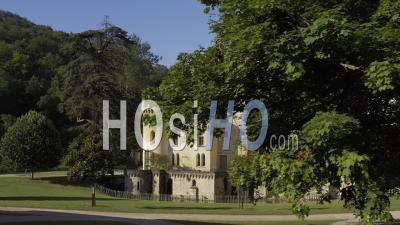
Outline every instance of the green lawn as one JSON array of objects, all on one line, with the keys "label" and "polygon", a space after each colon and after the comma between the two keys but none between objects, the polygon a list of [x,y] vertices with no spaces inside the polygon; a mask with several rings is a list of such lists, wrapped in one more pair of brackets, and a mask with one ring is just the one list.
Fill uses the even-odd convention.
[{"label": "green lawn", "polygon": [[[237,204],[211,203],[186,203],[162,201],[146,201],[119,199],[107,196],[97,193],[97,207],[91,207],[91,191],[88,186],[77,184],[67,182],[66,177],[58,173],[37,174],[37,179],[31,181],[27,176],[7,177],[0,177],[0,206],[63,209],[86,210],[123,212],[152,213],[165,213],[228,214],[291,214],[290,204],[286,203],[268,204],[260,203],[255,206],[249,204],[243,209],[238,209]],[[349,212],[342,207],[340,202],[336,201],[330,204],[319,205],[313,202],[309,203],[312,209],[311,213],[332,213]],[[396,199],[393,203],[393,209],[400,209],[400,201]]]},{"label": "green lawn", "polygon": [[204,221],[198,222],[200,221],[173,221],[171,222],[175,222],[186,225],[328,225],[337,221],[238,221],[234,222],[230,221]]},{"label": "green lawn", "polygon": [[[67,174],[67,172],[65,171],[48,171],[44,172],[38,172],[34,173],[35,178],[47,177],[62,176],[66,176]],[[27,173],[20,173],[14,174],[11,176],[20,177],[25,177],[30,178],[31,174],[29,172]]]}]

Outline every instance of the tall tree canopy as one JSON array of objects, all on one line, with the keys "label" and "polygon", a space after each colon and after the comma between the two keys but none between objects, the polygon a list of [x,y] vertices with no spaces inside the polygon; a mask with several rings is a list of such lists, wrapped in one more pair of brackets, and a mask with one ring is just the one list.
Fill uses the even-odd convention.
[{"label": "tall tree canopy", "polygon": [[27,112],[31,109],[37,109],[36,105],[42,95],[45,95],[56,72],[58,66],[65,62],[60,55],[60,44],[65,40],[66,34],[61,32],[56,32],[48,27],[36,25],[22,18],[8,12],[0,11],[0,99],[2,103],[0,107],[1,114],[9,114],[19,116]]},{"label": "tall tree canopy", "polygon": [[[221,115],[226,114],[227,99],[235,100],[235,110],[240,111],[245,103],[253,99],[260,99],[267,105],[269,112],[269,134],[300,134],[301,149],[278,152],[268,149],[258,163],[272,171],[263,175],[263,185],[270,183],[269,189],[282,191],[293,204],[294,212],[304,216],[308,211],[302,200],[307,192],[329,182],[341,190],[345,203],[367,222],[388,216],[389,190],[397,186],[399,164],[400,102],[400,41],[398,37],[400,33],[400,1],[374,0],[317,1],[313,0],[292,1],[270,0],[201,0],[205,5],[205,12],[218,13],[218,18],[211,23],[211,29],[216,35],[213,46],[190,53],[180,55],[177,64],[173,66],[158,90],[146,90],[145,97],[158,99],[165,113],[182,112],[188,121],[192,116],[193,100],[198,100],[200,105],[200,122],[207,123],[210,100],[220,100]],[[270,167],[270,158],[279,163],[277,168]],[[317,171],[329,171],[332,167],[331,177]],[[340,180],[344,177],[346,186],[342,186]],[[352,140],[351,146],[347,140]]]},{"label": "tall tree canopy", "polygon": [[[2,136],[15,120],[14,117],[18,117],[32,110],[40,112],[50,119],[61,134],[63,147],[75,151],[74,143],[82,143],[80,134],[99,130],[102,124],[102,100],[110,100],[111,118],[119,118],[119,100],[126,100],[128,104],[127,115],[134,115],[134,111],[141,99],[142,90],[147,87],[157,87],[167,72],[167,68],[158,64],[159,57],[150,52],[150,44],[142,42],[135,34],[129,34],[122,29],[110,23],[107,16],[99,30],[90,30],[74,34],[54,31],[49,27],[34,24],[23,18],[8,12],[0,11],[0,135]],[[116,150],[113,159],[114,165],[125,165],[134,158],[133,150],[137,149],[133,128],[134,116],[128,116],[128,123],[128,131],[129,151],[119,151],[118,135],[112,132],[111,148]],[[85,149],[83,145],[76,149]],[[97,133],[90,133],[90,138]],[[0,166],[3,171],[7,167]]]},{"label": "tall tree canopy", "polygon": [[58,164],[62,154],[62,151],[60,139],[58,131],[54,128],[53,124],[43,115],[34,111],[30,111],[17,120],[7,131],[1,141],[0,146],[0,152],[2,156],[12,160],[16,164],[17,168],[25,169],[31,172],[33,180],[34,177],[34,172],[40,169],[50,169]]}]

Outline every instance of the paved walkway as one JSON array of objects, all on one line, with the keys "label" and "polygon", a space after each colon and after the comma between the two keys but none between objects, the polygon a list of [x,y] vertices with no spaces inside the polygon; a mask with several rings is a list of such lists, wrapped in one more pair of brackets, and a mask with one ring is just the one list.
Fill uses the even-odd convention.
[{"label": "paved walkway", "polygon": [[[85,220],[118,221],[140,225],[177,225],[179,223],[163,221],[167,220],[171,221],[178,220],[209,221],[295,221],[299,219],[292,215],[222,215],[200,214],[157,214],[135,213],[102,212],[92,211],[65,210],[49,209],[21,208],[7,207],[0,207],[0,223],[22,221],[49,221],[72,220]],[[341,220],[346,222],[333,223],[336,225],[351,224],[358,222],[351,213],[341,213],[339,214],[317,214],[311,215],[305,220]],[[400,219],[400,211],[395,211],[391,213],[396,219]]]}]

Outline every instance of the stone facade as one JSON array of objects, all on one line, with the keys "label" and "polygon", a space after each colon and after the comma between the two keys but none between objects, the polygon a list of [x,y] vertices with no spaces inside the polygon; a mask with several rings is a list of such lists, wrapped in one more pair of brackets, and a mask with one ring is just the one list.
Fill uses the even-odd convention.
[{"label": "stone facade", "polygon": [[215,196],[221,196],[231,193],[232,188],[229,183],[227,173],[223,172],[215,172],[193,171],[186,170],[186,171],[171,170],[167,171],[163,170],[127,170],[125,185],[125,189],[135,194],[140,194],[167,195],[171,195],[179,199],[189,198],[192,200],[215,200]]},{"label": "stone facade", "polygon": [[[165,130],[160,143],[156,149],[152,151],[143,151],[142,158],[142,168],[139,170],[127,170],[125,178],[125,190],[135,194],[144,193],[149,193],[155,195],[161,195],[165,194],[183,198],[188,196],[198,200],[214,200],[215,196],[232,195],[232,187],[229,182],[228,175],[228,167],[231,160],[239,154],[248,154],[239,145],[239,129],[236,122],[232,126],[232,130],[229,150],[222,150],[223,138],[214,138],[211,151],[206,150],[206,139],[204,134],[198,136],[198,150],[188,145],[184,149],[177,151],[171,149]],[[155,127],[143,126],[143,137],[144,141],[154,141],[155,135]],[[179,138],[171,140],[176,144],[180,144],[182,140]],[[164,165],[160,166],[158,161],[162,161]],[[161,171],[160,167],[164,167]]]}]

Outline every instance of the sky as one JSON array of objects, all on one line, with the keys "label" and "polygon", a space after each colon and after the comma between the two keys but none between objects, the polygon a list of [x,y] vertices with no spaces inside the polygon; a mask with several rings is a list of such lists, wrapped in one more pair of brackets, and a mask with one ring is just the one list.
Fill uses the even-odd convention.
[{"label": "sky", "polygon": [[191,52],[200,46],[205,47],[209,47],[214,36],[210,33],[208,24],[210,19],[209,15],[203,13],[203,6],[196,0],[107,0],[70,0],[66,1],[52,0],[39,0],[35,1],[25,0],[0,0],[0,9],[12,12],[21,16],[37,24],[47,25],[56,30],[61,30],[67,32],[81,32],[90,29],[96,29],[100,28],[101,22],[107,14],[111,23],[125,29],[129,34],[133,33],[139,36],[143,42],[148,42],[151,46],[151,51],[157,55],[162,56],[161,64],[168,66],[174,65],[177,55],[182,52]]}]

